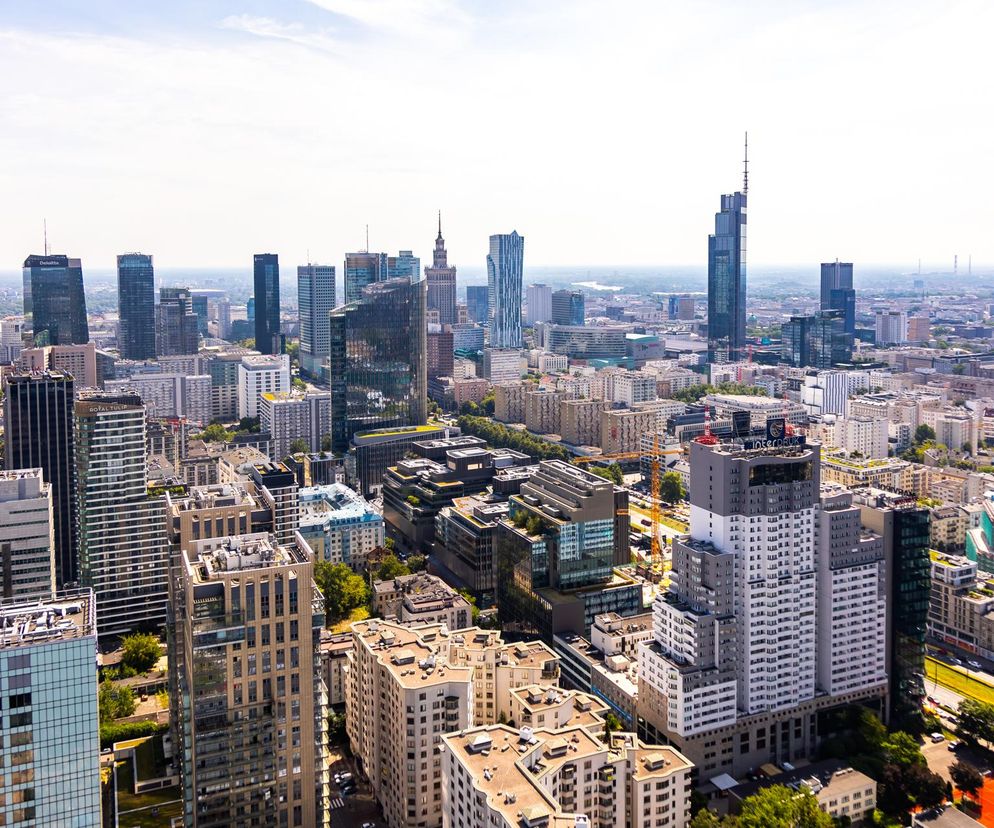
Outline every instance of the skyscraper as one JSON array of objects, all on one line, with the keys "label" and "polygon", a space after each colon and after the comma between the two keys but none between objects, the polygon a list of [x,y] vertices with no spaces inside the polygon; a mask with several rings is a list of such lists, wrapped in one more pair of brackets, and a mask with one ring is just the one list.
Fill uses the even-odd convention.
[{"label": "skyscraper", "polygon": [[334,452],[345,452],[355,432],[377,428],[425,424],[427,401],[425,304],[426,288],[424,280],[416,282],[401,278],[368,285],[359,300],[335,309],[330,315],[330,370],[332,401],[332,435]]},{"label": "skyscraper", "polygon": [[266,253],[254,255],[255,340],[256,350],[263,354],[279,354],[283,352],[283,345],[280,329],[280,299],[279,266],[277,254]]},{"label": "skyscraper", "polygon": [[146,461],[146,411],[138,395],[94,393],[82,396],[75,405],[79,518],[80,573],[83,584],[95,591],[101,636],[113,636],[160,626],[166,621],[168,554],[164,495],[150,496],[147,490]]},{"label": "skyscraper", "polygon": [[709,360],[714,361],[735,360],[741,356],[746,341],[746,304],[747,282],[746,274],[747,202],[748,176],[746,167],[742,192],[721,196],[721,210],[715,216],[715,233],[709,236],[708,277],[708,320]]},{"label": "skyscraper", "polygon": [[54,545],[57,587],[61,588],[78,582],[76,477],[73,418],[74,381],[71,375],[57,370],[43,372],[16,374],[7,377],[4,413],[6,449],[5,464],[8,470],[41,468],[45,481],[51,488]]},{"label": "skyscraper", "polygon": [[118,346],[122,359],[133,360],[145,360],[154,359],[156,355],[154,279],[152,255],[137,253],[128,253],[117,256],[119,319]]},{"label": "skyscraper", "polygon": [[297,267],[300,348],[299,353],[301,374],[313,380],[322,380],[322,367],[328,358],[329,340],[329,328],[328,315],[335,306],[335,266],[309,264]]},{"label": "skyscraper", "polygon": [[421,277],[419,257],[414,256],[412,250],[400,250],[397,256],[387,256],[387,270],[384,278],[388,279],[399,278],[407,278],[413,281],[418,281]]},{"label": "skyscraper", "polygon": [[156,309],[157,323],[156,327],[157,355],[161,356],[197,354],[199,348],[199,333],[198,318],[193,309],[192,298],[189,288],[163,287],[160,291],[160,302]]},{"label": "skyscraper", "polygon": [[483,324],[487,323],[489,318],[489,286],[467,286],[467,312],[471,321]]},{"label": "skyscraper", "polygon": [[362,296],[362,292],[365,286],[387,279],[387,254],[361,251],[346,254],[344,283],[345,291],[345,303],[350,304],[359,300]]},{"label": "skyscraper", "polygon": [[524,238],[514,231],[510,234],[490,235],[490,247],[487,259],[488,287],[488,317],[490,325],[490,348],[511,349],[522,347],[521,316],[522,310],[523,254]]},{"label": "skyscraper", "polygon": [[844,330],[851,335],[855,335],[855,292],[853,288],[853,264],[840,262],[837,258],[836,262],[821,263],[820,302],[821,310],[839,310],[844,312]]},{"label": "skyscraper", "polygon": [[441,230],[441,221],[439,213],[439,226],[433,254],[433,265],[425,271],[427,286],[427,309],[439,311],[439,324],[455,324],[458,320],[456,310],[456,268],[448,266],[445,245]]},{"label": "skyscraper", "polygon": [[23,294],[25,327],[31,330],[35,345],[84,344],[89,340],[81,261],[62,255],[31,255],[25,260],[23,270]]},{"label": "skyscraper", "polygon": [[44,481],[42,469],[36,468],[0,472],[0,600],[25,601],[29,599],[44,600],[51,598],[56,588],[51,496],[51,486]]},{"label": "skyscraper", "polygon": [[534,284],[528,286],[526,291],[527,303],[527,312],[526,319],[528,326],[536,323],[550,321],[552,317],[552,289],[546,284]]},{"label": "skyscraper", "polygon": [[582,291],[561,290],[551,293],[551,320],[553,324],[573,326],[583,326],[585,318],[585,308],[584,297]]}]

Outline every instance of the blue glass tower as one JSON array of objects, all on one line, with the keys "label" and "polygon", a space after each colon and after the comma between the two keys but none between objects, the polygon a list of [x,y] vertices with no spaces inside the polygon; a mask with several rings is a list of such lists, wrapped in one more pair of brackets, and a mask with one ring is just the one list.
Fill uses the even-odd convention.
[{"label": "blue glass tower", "polygon": [[280,328],[280,291],[278,255],[266,253],[254,255],[255,347],[261,354],[280,354],[284,351]]},{"label": "blue glass tower", "polygon": [[838,310],[843,312],[845,331],[849,334],[855,334],[855,292],[853,288],[853,264],[840,262],[837,258],[836,262],[821,263],[820,306],[822,311]]},{"label": "blue glass tower", "polygon": [[746,140],[746,169],[742,191],[721,196],[721,210],[715,216],[715,233],[709,236],[708,277],[708,329],[710,361],[736,360],[743,354],[746,338],[746,297],[747,289],[746,266],[746,212],[748,184]]},{"label": "blue glass tower", "polygon": [[522,344],[522,328],[521,323],[523,272],[523,252],[524,238],[515,231],[509,234],[498,234],[490,236],[490,247],[487,259],[488,287],[488,316],[490,324],[490,348],[509,349],[520,348]]}]

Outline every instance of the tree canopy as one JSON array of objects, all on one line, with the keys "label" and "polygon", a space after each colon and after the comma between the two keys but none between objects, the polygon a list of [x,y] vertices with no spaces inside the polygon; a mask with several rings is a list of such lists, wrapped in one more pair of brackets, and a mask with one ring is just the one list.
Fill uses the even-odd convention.
[{"label": "tree canopy", "polygon": [[538,438],[525,431],[510,429],[503,424],[484,417],[463,415],[458,418],[458,424],[463,433],[483,438],[490,446],[507,448],[527,454],[537,460],[557,459],[569,462],[571,455],[563,446]]},{"label": "tree canopy", "polygon": [[594,466],[588,469],[594,474],[610,481],[616,485],[621,486],[624,482],[622,469],[618,463],[615,462],[606,467]]},{"label": "tree canopy", "polygon": [[667,471],[660,477],[660,498],[666,502],[674,503],[685,499],[687,494],[683,484],[681,475],[677,472],[673,471]]},{"label": "tree canopy", "polygon": [[136,704],[133,690],[128,686],[116,684],[106,678],[100,685],[98,693],[98,716],[101,724],[110,722],[116,719],[131,716],[134,712]]},{"label": "tree canopy", "polygon": [[365,604],[369,598],[369,592],[365,579],[355,573],[344,563],[335,564],[325,561],[316,561],[314,569],[314,579],[324,596],[326,619],[332,622],[340,620],[349,614],[352,610]]},{"label": "tree canopy", "polygon": [[134,633],[125,637],[122,642],[122,665],[133,670],[139,674],[149,671],[157,662],[161,655],[161,646],[158,638],[152,634],[142,633]]},{"label": "tree canopy", "polygon": [[833,828],[834,824],[833,819],[825,812],[820,809],[817,800],[811,793],[804,789],[799,792],[783,785],[773,785],[761,789],[758,793],[743,800],[738,825],[742,828]]},{"label": "tree canopy", "polygon": [[411,574],[410,568],[405,564],[394,554],[387,554],[376,568],[373,576],[375,580],[379,581],[384,580],[390,580],[405,575]]}]

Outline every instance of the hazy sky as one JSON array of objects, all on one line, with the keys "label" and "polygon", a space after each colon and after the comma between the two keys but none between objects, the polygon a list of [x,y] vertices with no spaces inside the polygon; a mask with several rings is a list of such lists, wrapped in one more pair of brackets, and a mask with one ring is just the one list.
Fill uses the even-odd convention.
[{"label": "hazy sky", "polygon": [[755,264],[816,262],[837,257],[853,261],[951,267],[953,253],[994,264],[994,71],[989,60],[994,6],[989,0],[929,2],[592,1],[410,0],[47,0],[43,3],[0,0],[0,269],[13,269],[42,245],[42,219],[47,216],[52,250],[83,257],[84,266],[109,267],[119,251],[151,251],[161,266],[250,266],[252,252],[277,251],[286,267],[310,259],[340,265],[344,251],[363,248],[367,221],[372,249],[412,248],[429,261],[439,207],[452,263],[482,266],[489,233],[517,230],[526,237],[526,264],[703,264],[720,194],[741,187],[742,131],[750,130],[750,261]]}]

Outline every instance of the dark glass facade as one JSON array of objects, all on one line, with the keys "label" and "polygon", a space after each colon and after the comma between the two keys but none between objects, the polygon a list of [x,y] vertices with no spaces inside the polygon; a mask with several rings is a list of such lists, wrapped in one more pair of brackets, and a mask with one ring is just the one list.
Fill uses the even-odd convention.
[{"label": "dark glass facade", "polygon": [[487,323],[489,306],[488,295],[488,286],[467,286],[467,313],[470,320],[482,324]]},{"label": "dark glass facade", "polygon": [[747,196],[742,192],[721,196],[721,210],[715,216],[715,233],[709,236],[708,275],[708,318],[709,358],[734,360],[742,356],[746,338],[746,227],[747,223],[746,210]]},{"label": "dark glass facade", "polygon": [[891,620],[891,667],[890,671],[891,725],[898,728],[909,727],[914,732],[914,725],[920,723],[925,695],[924,676],[925,642],[931,585],[930,536],[930,512],[923,508],[899,508],[894,511],[891,591],[889,597]]},{"label": "dark glass facade", "polygon": [[344,274],[345,302],[350,303],[356,302],[362,297],[362,293],[365,287],[385,279],[387,275],[387,255],[383,253],[361,252],[346,254]]},{"label": "dark glass facade", "polygon": [[561,290],[552,293],[551,302],[551,323],[561,325],[580,326],[584,325],[585,315],[585,306],[583,293],[579,291]]},{"label": "dark glass facade", "polygon": [[122,358],[130,360],[145,360],[154,359],[156,355],[154,275],[152,255],[129,253],[117,256],[119,316],[118,347]]},{"label": "dark glass facade", "polygon": [[513,231],[509,234],[497,234],[490,236],[489,252],[486,260],[488,276],[488,316],[490,328],[489,346],[498,349],[511,349],[520,348],[522,344],[522,327],[521,323],[523,272],[523,257],[524,237]]},{"label": "dark glass facade", "polygon": [[13,375],[8,378],[4,406],[5,426],[5,461],[7,469],[41,468],[45,480],[51,487],[57,587],[61,589],[78,581],[76,479],[73,420],[74,382],[72,376],[57,370],[43,373]]},{"label": "dark glass facade", "polygon": [[332,397],[332,435],[334,452],[345,452],[353,435],[364,430],[425,424],[427,405],[426,343],[426,289],[424,280],[415,282],[401,278],[367,285],[360,300],[335,309],[330,315],[329,372]]},{"label": "dark glass facade", "polygon": [[849,363],[852,357],[853,336],[845,331],[843,312],[839,310],[818,311],[812,316],[795,316],[781,326],[781,359],[796,367],[812,367],[822,370]]},{"label": "dark glass facade", "polygon": [[33,332],[34,344],[40,346],[49,345],[86,344],[89,340],[81,261],[62,255],[41,256],[31,255],[25,260],[23,268],[23,292],[25,327]]},{"label": "dark glass facade", "polygon": [[844,330],[852,336],[855,332],[855,292],[853,288],[853,264],[837,261],[821,264],[820,301],[821,310],[839,310],[844,313]]},{"label": "dark glass facade", "polygon": [[278,255],[268,253],[254,255],[255,343],[256,350],[263,354],[279,354],[284,351],[280,331],[280,291]]},{"label": "dark glass facade", "polygon": [[192,297],[188,288],[160,288],[160,301],[157,311],[157,352],[159,356],[182,355],[196,354],[199,349],[199,334],[198,319],[193,310]]}]

